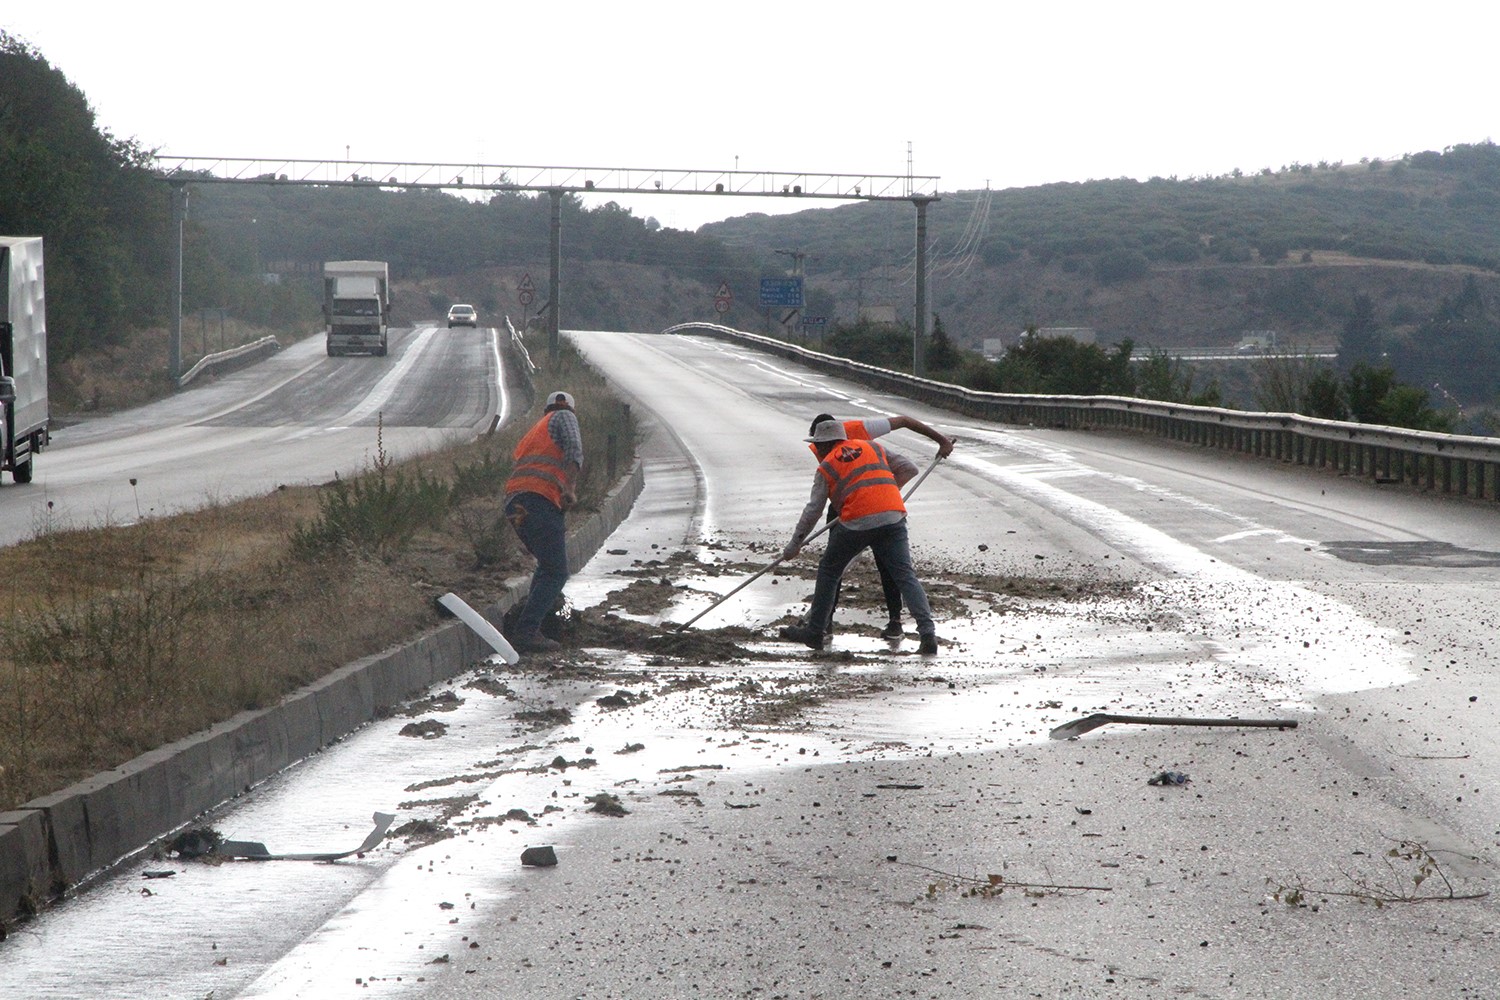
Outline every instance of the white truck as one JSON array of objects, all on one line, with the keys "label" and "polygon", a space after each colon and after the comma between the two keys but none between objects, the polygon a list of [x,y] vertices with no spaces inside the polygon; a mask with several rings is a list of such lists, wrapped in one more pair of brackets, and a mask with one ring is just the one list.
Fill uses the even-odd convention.
[{"label": "white truck", "polygon": [[9,471],[17,484],[32,482],[34,457],[50,441],[48,400],[43,245],[42,237],[0,237],[0,470]]},{"label": "white truck", "polygon": [[326,347],[328,356],[337,356],[352,352],[367,352],[379,357],[387,355],[390,308],[388,265],[382,261],[350,260],[325,262],[323,266],[324,284],[323,308],[326,326]]}]

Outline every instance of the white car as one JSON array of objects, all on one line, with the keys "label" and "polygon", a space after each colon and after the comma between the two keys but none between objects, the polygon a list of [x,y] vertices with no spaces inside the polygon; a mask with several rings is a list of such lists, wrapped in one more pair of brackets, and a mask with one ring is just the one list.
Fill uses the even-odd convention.
[{"label": "white car", "polygon": [[454,304],[447,312],[447,324],[450,329],[456,326],[462,326],[477,327],[477,311],[471,304]]}]

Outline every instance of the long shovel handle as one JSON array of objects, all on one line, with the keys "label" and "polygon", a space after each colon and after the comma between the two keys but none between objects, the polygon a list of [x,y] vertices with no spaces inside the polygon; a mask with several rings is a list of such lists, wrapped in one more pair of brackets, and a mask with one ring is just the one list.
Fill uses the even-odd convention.
[{"label": "long shovel handle", "polygon": [[[698,620],[732,597],[751,583],[785,561],[785,556],[780,556],[749,577],[694,616],[675,628],[679,632],[684,631]],[[808,535],[803,544],[818,536],[832,527],[833,521],[826,521],[822,525]]]},{"label": "long shovel handle", "polygon": [[918,477],[909,484],[902,494],[903,500],[908,499],[915,491],[925,479],[936,467],[941,461],[943,456],[939,453],[937,453],[927,467],[922,471]]}]

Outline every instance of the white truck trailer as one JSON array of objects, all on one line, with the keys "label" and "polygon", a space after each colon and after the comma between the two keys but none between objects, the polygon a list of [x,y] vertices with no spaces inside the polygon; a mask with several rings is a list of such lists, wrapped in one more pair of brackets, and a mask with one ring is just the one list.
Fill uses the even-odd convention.
[{"label": "white truck trailer", "polygon": [[325,262],[323,266],[324,284],[324,312],[326,327],[326,347],[329,357],[354,352],[367,352],[379,357],[387,355],[390,308],[388,265],[382,261],[350,260]]},{"label": "white truck trailer", "polygon": [[34,457],[50,441],[49,424],[43,250],[42,237],[0,237],[0,471],[9,471],[16,483],[32,482]]}]

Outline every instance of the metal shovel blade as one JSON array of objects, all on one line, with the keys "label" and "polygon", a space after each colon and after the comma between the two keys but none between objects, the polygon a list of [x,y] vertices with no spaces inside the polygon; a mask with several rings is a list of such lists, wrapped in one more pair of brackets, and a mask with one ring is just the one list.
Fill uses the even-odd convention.
[{"label": "metal shovel blade", "polygon": [[1242,727],[1294,729],[1298,726],[1297,720],[1263,719],[1225,719],[1123,715],[1104,713],[1096,713],[1053,728],[1049,734],[1051,739],[1062,740],[1076,737],[1111,723],[1126,723],[1133,724],[1220,727]]}]

